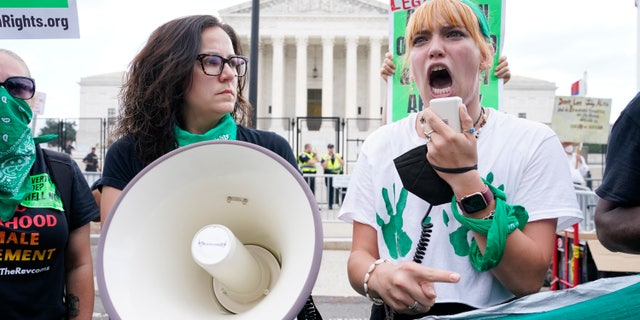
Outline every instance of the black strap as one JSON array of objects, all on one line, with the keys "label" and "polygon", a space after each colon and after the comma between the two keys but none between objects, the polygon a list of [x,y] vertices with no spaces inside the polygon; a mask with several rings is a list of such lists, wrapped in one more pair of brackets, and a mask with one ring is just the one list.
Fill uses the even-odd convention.
[{"label": "black strap", "polygon": [[[69,214],[71,209],[72,185],[72,178],[74,174],[73,169],[70,163],[71,159],[68,154],[62,153],[47,149],[42,149],[46,165],[48,167],[50,176],[53,183],[56,187],[56,191],[62,200],[65,216],[69,225]],[[64,180],[62,177],[70,177]],[[60,176],[60,179],[55,178]]]},{"label": "black strap", "polygon": [[[397,320],[402,320],[421,319],[431,315],[437,316],[438,315],[452,315],[477,309],[462,303],[435,303],[427,313],[412,315],[400,314],[393,311],[393,315],[392,319]],[[386,316],[387,310],[385,308],[389,309],[389,307],[385,305],[377,305],[373,304],[372,306],[370,320],[385,320],[389,318]]]},{"label": "black strap", "polygon": [[477,164],[472,166],[455,168],[445,168],[437,166],[436,166],[432,164],[431,165],[435,170],[440,171],[446,173],[457,174],[466,172],[477,169]]}]

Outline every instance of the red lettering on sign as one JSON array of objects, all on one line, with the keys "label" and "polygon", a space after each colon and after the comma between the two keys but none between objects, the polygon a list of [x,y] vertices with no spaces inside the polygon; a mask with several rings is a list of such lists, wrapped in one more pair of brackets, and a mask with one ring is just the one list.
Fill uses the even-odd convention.
[{"label": "red lettering on sign", "polygon": [[427,1],[428,0],[391,0],[390,3],[391,10],[392,12],[400,10],[406,10],[413,9],[418,7],[423,3]]}]

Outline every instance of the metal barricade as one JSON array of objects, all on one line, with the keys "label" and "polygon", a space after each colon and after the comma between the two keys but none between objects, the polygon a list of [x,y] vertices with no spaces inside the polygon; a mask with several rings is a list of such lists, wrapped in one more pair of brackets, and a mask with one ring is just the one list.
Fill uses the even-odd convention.
[{"label": "metal barricade", "polygon": [[[306,178],[313,177],[314,179],[314,195],[321,211],[321,216],[324,221],[328,221],[337,220],[337,216],[339,205],[341,205],[343,197],[346,193],[346,191],[349,181],[350,175],[328,174],[316,173],[318,174],[310,174],[306,173],[302,175]],[[338,204],[337,208],[334,206],[332,210],[328,210],[329,191],[326,184],[326,178],[331,178],[333,181],[333,188],[338,201],[333,200]]]},{"label": "metal barricade", "polygon": [[594,215],[596,206],[599,198],[596,193],[590,190],[575,190],[578,202],[580,208],[583,213],[584,219],[580,224],[580,229],[585,232],[595,232]]},{"label": "metal barricade", "polygon": [[102,174],[101,172],[89,172],[83,171],[83,174],[89,186],[92,186],[94,182],[100,178],[101,178]]},{"label": "metal barricade", "polygon": [[337,191],[339,199],[339,203],[342,204],[342,200],[346,194],[348,185],[350,180],[350,175],[345,174],[341,174],[339,175],[333,175],[333,186]]}]

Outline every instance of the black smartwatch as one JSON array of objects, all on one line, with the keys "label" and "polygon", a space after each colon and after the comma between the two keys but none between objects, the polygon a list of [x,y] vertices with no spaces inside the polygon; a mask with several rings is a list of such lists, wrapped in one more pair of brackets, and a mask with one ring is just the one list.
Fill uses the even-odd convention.
[{"label": "black smartwatch", "polygon": [[457,203],[466,214],[472,214],[486,209],[491,202],[494,198],[494,196],[490,188],[485,184],[485,188],[483,191],[474,193],[463,197]]}]

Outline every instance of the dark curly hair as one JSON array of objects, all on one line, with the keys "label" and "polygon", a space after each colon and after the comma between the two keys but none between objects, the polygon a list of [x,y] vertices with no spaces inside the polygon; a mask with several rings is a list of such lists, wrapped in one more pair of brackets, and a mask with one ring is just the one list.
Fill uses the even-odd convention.
[{"label": "dark curly hair", "polygon": [[[146,44],[130,63],[120,94],[121,111],[114,132],[115,139],[131,135],[134,139],[135,151],[142,163],[146,165],[177,147],[174,125],[183,126],[183,110],[185,102],[185,94],[192,84],[193,65],[199,52],[202,40],[201,35],[204,30],[211,27],[220,27],[229,35],[236,55],[242,55],[242,49],[239,38],[233,28],[212,15],[193,15],[172,20],[157,28],[150,36]],[[246,77],[238,78],[237,99],[232,116],[238,124],[250,126],[252,109],[247,99],[242,95],[246,82]]]}]

